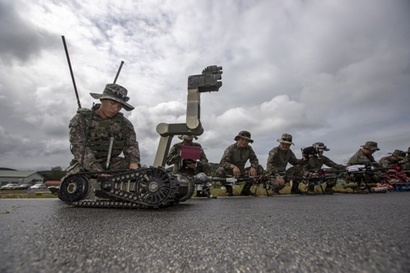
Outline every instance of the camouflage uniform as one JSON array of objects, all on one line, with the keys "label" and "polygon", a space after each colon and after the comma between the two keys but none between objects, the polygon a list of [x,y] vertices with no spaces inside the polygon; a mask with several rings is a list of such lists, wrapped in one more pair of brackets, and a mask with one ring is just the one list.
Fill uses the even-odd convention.
[{"label": "camouflage uniform", "polygon": [[[365,149],[373,151],[381,150],[377,147],[377,143],[373,141],[367,141],[349,160],[347,164],[348,166],[357,165],[369,165],[379,169],[380,166],[375,160],[372,154],[366,154],[363,150]],[[371,181],[373,183],[378,183],[380,180],[379,176],[375,173],[373,174],[353,174],[348,177],[348,180],[352,180],[357,183],[358,187],[356,189],[358,193],[362,193],[369,192],[363,188],[363,180]]]},{"label": "camouflage uniform", "polygon": [[302,161],[301,159],[297,159],[295,155],[291,149],[290,151],[290,149],[286,151],[282,150],[278,147],[275,147],[268,153],[267,166],[266,172],[270,175],[277,176],[281,176],[285,175],[286,171],[287,164],[289,163],[292,165],[297,165],[301,163]]},{"label": "camouflage uniform", "polygon": [[[129,120],[124,117],[122,113],[118,113],[114,118],[104,120],[96,114],[92,114],[90,109],[80,109],[70,122],[69,127],[71,150],[74,156],[69,168],[70,173],[78,172],[82,162],[84,170],[94,172],[104,172],[108,153],[110,137],[114,136],[110,170],[127,169],[130,163],[140,163],[140,157],[139,146],[136,138],[136,134],[133,126]],[[95,111],[101,105],[97,104],[93,110]],[[122,151],[124,158],[119,157]],[[88,137],[85,136],[88,131]]]},{"label": "camouflage uniform", "polygon": [[386,168],[386,169],[395,167],[395,166],[399,165],[399,162],[403,160],[405,158],[406,154],[404,151],[399,150],[395,150],[390,156],[383,157],[379,160],[379,164],[380,164],[382,168]]},{"label": "camouflage uniform", "polygon": [[229,174],[232,175],[233,165],[237,166],[241,171],[241,173],[245,173],[245,165],[248,160],[253,168],[258,169],[259,163],[258,159],[252,147],[250,146],[243,148],[238,147],[236,143],[226,148],[220,162],[220,166],[217,170],[217,176],[221,177],[225,177]]},{"label": "camouflage uniform", "polygon": [[[345,169],[345,165],[338,164],[333,161],[327,157],[323,155],[319,155],[321,156],[315,156],[311,157],[308,159],[303,167],[304,176],[309,178],[312,174],[315,175],[322,169],[323,165],[340,170]],[[333,192],[332,188],[335,186],[336,182],[334,179],[328,179],[327,181],[326,179],[326,184],[325,193],[330,194],[334,193]],[[311,186],[309,183],[308,187]]]},{"label": "camouflage uniform", "polygon": [[[359,149],[349,160],[347,164],[348,165],[355,165],[368,164],[378,166],[378,165],[374,158],[371,154],[364,154],[363,149]],[[377,147],[377,143],[372,141],[369,141],[364,145],[361,147],[363,148],[369,149],[374,151],[381,150]]]},{"label": "camouflage uniform", "polygon": [[[114,140],[113,143],[109,169],[113,170],[128,169],[131,163],[140,164],[140,153],[135,131],[131,122],[120,113],[110,118],[104,119],[94,112],[102,105],[97,103],[92,109],[88,109],[82,108],[78,110],[76,115],[71,119],[69,126],[69,138],[71,146],[71,151],[74,156],[67,171],[67,175],[81,171],[100,172],[106,171],[106,164],[111,136]],[[90,93],[93,98],[103,100],[111,100],[120,103],[123,108],[128,111],[135,108],[128,104],[127,90],[123,87],[117,84],[107,84],[102,94]],[[122,152],[125,157],[118,157]]]},{"label": "camouflage uniform", "polygon": [[[297,159],[295,155],[292,150],[282,150],[278,146],[269,151],[268,155],[266,172],[268,176],[269,175],[277,177],[278,176],[284,176],[286,182],[290,182],[292,179],[292,189],[293,193],[300,193],[298,190],[299,181],[297,177],[300,172],[300,168],[290,168],[287,172],[286,168],[288,163],[295,166],[303,163],[303,159]],[[285,185],[280,185],[276,184],[273,189],[276,194],[279,194],[279,191],[285,187]]]},{"label": "camouflage uniform", "polygon": [[323,167],[321,166],[325,165],[332,168],[339,169],[344,169],[345,167],[344,165],[338,164],[333,161],[327,157],[323,155],[319,157],[313,157],[308,160],[304,166],[304,171],[318,171]]},{"label": "camouflage uniform", "polygon": [[[245,165],[249,159],[251,167],[256,169],[258,174],[260,174],[264,171],[260,169],[263,169],[260,165],[256,154],[251,146],[239,147],[237,143],[231,145],[226,148],[220,162],[220,166],[216,169],[216,176],[221,177],[227,177],[227,175],[233,175],[233,170],[234,166],[238,167],[242,175],[245,175],[246,171],[245,169]],[[247,139],[252,143],[254,141],[250,139],[250,133],[246,131],[241,131],[235,138],[236,141],[241,137]],[[249,190],[252,185],[248,183],[244,187],[243,191],[249,194]],[[226,186],[227,191],[227,195],[232,195],[232,186]]]},{"label": "camouflage uniform", "polygon": [[401,161],[400,162],[401,165],[403,170],[406,174],[406,175],[410,177],[410,147],[409,147],[407,152],[407,156]]}]

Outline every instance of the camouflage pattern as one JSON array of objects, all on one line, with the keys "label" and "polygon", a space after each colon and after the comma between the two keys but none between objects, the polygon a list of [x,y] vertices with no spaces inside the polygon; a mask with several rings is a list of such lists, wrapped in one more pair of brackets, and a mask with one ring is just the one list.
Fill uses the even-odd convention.
[{"label": "camouflage pattern", "polygon": [[295,155],[292,150],[282,150],[278,147],[274,147],[268,154],[267,165],[266,172],[270,175],[278,176],[282,175],[281,176],[285,175],[286,171],[287,164],[290,163],[291,165],[295,165],[302,164],[304,160],[300,159],[297,159]]},{"label": "camouflage pattern", "polygon": [[399,162],[399,160],[395,160],[390,156],[385,156],[387,157],[382,157],[379,161],[379,165],[380,163],[381,167],[386,168],[392,168],[398,164]]},{"label": "camouflage pattern", "polygon": [[325,165],[332,168],[338,169],[340,170],[345,169],[345,166],[340,164],[338,164],[333,161],[327,157],[323,155],[322,155],[319,157],[315,156],[308,159],[304,166],[304,171],[310,171],[310,172],[314,171],[318,171]]},{"label": "camouflage pattern", "polygon": [[131,111],[135,108],[126,102],[130,99],[127,95],[128,92],[127,89],[120,85],[111,83],[112,84],[107,84],[102,94],[94,93],[90,93],[91,96],[96,99],[102,100],[107,99],[115,101],[121,104],[123,108],[127,111]]},{"label": "camouflage pattern", "polygon": [[294,145],[294,143],[292,141],[292,135],[287,133],[286,133],[282,134],[282,135],[280,139],[277,139],[278,142],[288,144]]},{"label": "camouflage pattern", "polygon": [[[344,165],[338,164],[333,161],[327,157],[323,155],[319,156],[321,157],[316,156],[310,157],[307,161],[303,167],[303,175],[306,177],[310,177],[311,174],[316,172],[322,169],[323,165],[340,170],[342,170],[346,168]],[[332,179],[327,179],[326,182],[326,187],[325,191],[329,192],[332,187],[336,185],[336,180]],[[308,185],[312,186],[312,182]]]},{"label": "camouflage pattern", "polygon": [[235,136],[234,140],[236,141],[241,138],[248,140],[251,143],[255,142],[253,141],[255,140],[251,139],[251,133],[249,131],[243,130],[244,131],[240,131],[237,136]]},{"label": "camouflage pattern", "polygon": [[371,154],[367,155],[361,150],[363,149],[359,149],[349,160],[347,164],[348,165],[368,164],[377,165],[377,164],[374,158]]},{"label": "camouflage pattern", "polygon": [[[174,171],[178,171],[182,168],[181,163],[181,159],[180,154],[181,146],[183,145],[187,146],[189,144],[182,142],[174,144],[171,148],[170,151],[166,159],[166,164],[169,165],[174,165]],[[201,145],[198,143],[191,143],[190,146],[195,146],[201,148],[201,150],[199,162],[197,162],[197,173],[202,172],[203,172],[208,175],[210,174],[210,169],[211,169],[206,155],[203,150]]]},{"label": "camouflage pattern", "polygon": [[370,150],[376,151],[377,150],[381,150],[378,147],[378,146],[377,142],[371,141],[367,141],[362,147]]},{"label": "camouflage pattern", "polygon": [[217,176],[221,176],[225,173],[232,174],[233,166],[235,165],[240,169],[241,173],[245,173],[245,165],[248,159],[252,168],[258,169],[259,162],[256,154],[251,146],[247,146],[243,148],[239,147],[236,143],[231,145],[226,148],[220,162],[220,166],[217,170]]},{"label": "camouflage pattern", "polygon": [[384,157],[379,160],[379,164],[384,168],[391,168],[399,164],[404,160],[406,156],[406,152],[400,150],[396,150],[389,156]]},{"label": "camouflage pattern", "polygon": [[[69,129],[71,147],[71,151],[74,156],[69,169],[78,168],[82,161],[83,169],[87,171],[96,171],[101,172],[105,170],[105,164],[107,159],[110,137],[113,136],[114,140],[111,161],[111,170],[116,169],[124,169],[128,168],[130,163],[140,163],[140,153],[135,131],[131,122],[120,113],[112,118],[104,120],[96,114],[92,114],[92,110],[88,109],[79,109],[76,115],[70,120]],[[93,110],[94,111],[100,107],[98,103]],[[118,156],[122,153],[124,156],[123,160]]]}]

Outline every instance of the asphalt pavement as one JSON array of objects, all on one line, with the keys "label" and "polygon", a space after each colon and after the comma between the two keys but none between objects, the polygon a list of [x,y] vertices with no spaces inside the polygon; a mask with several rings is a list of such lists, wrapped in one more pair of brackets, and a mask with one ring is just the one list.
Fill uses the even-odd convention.
[{"label": "asphalt pavement", "polygon": [[78,208],[70,206],[57,199],[0,199],[0,273],[17,272],[175,272],[410,272],[410,192],[380,194],[337,194],[330,196],[301,196],[289,195],[269,197],[225,197],[216,199],[194,198],[175,206],[163,209],[152,210]]}]

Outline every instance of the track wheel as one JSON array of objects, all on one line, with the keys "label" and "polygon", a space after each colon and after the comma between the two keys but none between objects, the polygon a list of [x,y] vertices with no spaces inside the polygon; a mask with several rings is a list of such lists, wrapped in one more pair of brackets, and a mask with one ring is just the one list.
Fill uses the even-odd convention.
[{"label": "track wheel", "polygon": [[75,202],[84,199],[88,192],[88,180],[83,176],[74,174],[69,176],[61,183],[59,192],[58,197],[61,200],[67,202]]}]

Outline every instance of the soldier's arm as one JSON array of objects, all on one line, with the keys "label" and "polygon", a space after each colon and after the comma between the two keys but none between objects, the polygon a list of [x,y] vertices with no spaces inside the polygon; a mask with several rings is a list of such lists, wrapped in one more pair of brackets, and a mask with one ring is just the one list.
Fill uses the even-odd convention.
[{"label": "soldier's arm", "polygon": [[233,148],[229,147],[227,148],[226,148],[220,162],[220,166],[224,168],[225,169],[233,169],[233,168],[235,165],[231,162],[232,154],[232,149]]},{"label": "soldier's arm", "polygon": [[166,159],[166,164],[169,165],[173,165],[173,164],[178,162],[179,160],[179,149],[177,144],[176,144],[172,146],[168,155]]},{"label": "soldier's arm", "polygon": [[292,152],[294,151],[290,151],[291,157],[290,155],[289,163],[293,165],[305,164],[304,163],[306,162],[302,159],[297,159],[294,153]]},{"label": "soldier's arm", "polygon": [[125,138],[125,143],[123,151],[125,159],[130,165],[135,166],[135,164],[139,165],[140,163],[140,156],[139,143],[137,142],[135,129],[134,128],[132,124],[129,120],[126,120],[124,124],[124,129],[123,127]]},{"label": "soldier's arm", "polygon": [[345,167],[344,165],[338,164],[333,161],[329,158],[325,156],[323,156],[324,158],[324,164],[329,167],[339,169],[344,169]]},{"label": "soldier's arm", "polygon": [[199,143],[192,143],[196,146],[201,148],[200,151],[200,162],[205,163],[203,164],[208,163],[208,160],[206,155],[202,147]]},{"label": "soldier's arm", "polygon": [[250,148],[250,163],[252,168],[258,169],[259,162],[256,154],[252,148],[251,146]]},{"label": "soldier's arm", "polygon": [[276,150],[272,150],[268,153],[267,166],[266,171],[268,175],[271,175],[276,176],[280,175],[278,170],[275,166],[275,160],[277,152]]}]

